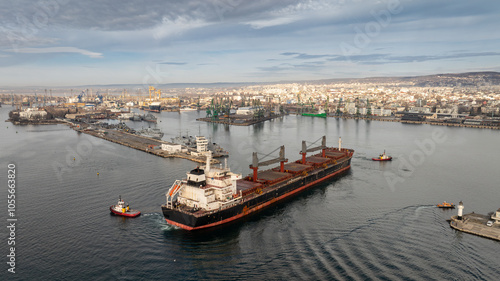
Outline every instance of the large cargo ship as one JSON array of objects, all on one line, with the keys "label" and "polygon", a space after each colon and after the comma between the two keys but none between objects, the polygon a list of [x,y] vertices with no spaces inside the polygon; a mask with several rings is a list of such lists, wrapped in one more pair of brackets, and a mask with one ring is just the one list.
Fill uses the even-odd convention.
[{"label": "large cargo ship", "polygon": [[[244,178],[239,174],[231,172],[226,163],[224,167],[211,167],[211,154],[207,155],[206,165],[192,170],[187,173],[187,178],[182,180],[176,180],[166,194],[166,202],[162,207],[163,215],[168,223],[188,230],[198,230],[222,225],[242,218],[265,208],[312,187],[321,182],[333,178],[350,169],[350,163],[354,150],[343,148],[339,137],[339,147],[326,147],[326,137],[322,137],[322,145],[307,148],[305,140],[302,144],[302,159],[289,163],[285,156],[284,146],[280,147],[279,157],[260,163],[256,152],[253,153],[252,169],[254,173]],[[259,167],[270,165],[278,163],[280,166],[260,172]],[[307,156],[307,152],[322,151],[314,155]]]}]

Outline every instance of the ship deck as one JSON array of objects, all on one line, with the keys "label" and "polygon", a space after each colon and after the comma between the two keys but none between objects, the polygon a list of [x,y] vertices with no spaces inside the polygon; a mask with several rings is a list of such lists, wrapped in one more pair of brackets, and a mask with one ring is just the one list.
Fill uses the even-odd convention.
[{"label": "ship deck", "polygon": [[244,196],[255,191],[258,188],[262,186],[262,184],[257,182],[250,181],[243,179],[239,179],[241,180],[237,180],[237,190],[238,194],[241,190],[243,196]]},{"label": "ship deck", "polygon": [[329,158],[335,159],[339,159],[345,156],[345,152],[343,152],[336,150],[331,150],[327,149],[325,152],[325,156]]},{"label": "ship deck", "polygon": [[281,172],[273,170],[265,170],[267,171],[258,172],[258,177],[259,181],[265,181],[265,183],[270,184],[287,179],[288,178],[292,177],[292,175],[288,173]]},{"label": "ship deck", "polygon": [[[311,169],[311,166],[306,164],[301,164],[296,162],[292,162],[284,165],[284,170],[289,173],[294,174],[299,174],[303,172],[307,171]],[[280,168],[275,168],[278,169]]]},{"label": "ship deck", "polygon": [[329,158],[325,158],[318,156],[308,156],[310,157],[306,157],[306,164],[308,164],[314,166],[319,166],[331,161],[331,159]]}]

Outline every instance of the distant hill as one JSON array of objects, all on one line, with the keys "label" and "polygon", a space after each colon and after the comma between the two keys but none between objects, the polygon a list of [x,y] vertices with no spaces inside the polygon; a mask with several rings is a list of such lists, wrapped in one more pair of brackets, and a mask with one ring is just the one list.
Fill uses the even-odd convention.
[{"label": "distant hill", "polygon": [[[409,86],[428,87],[436,87],[440,86],[455,87],[459,86],[468,87],[500,85],[500,72],[470,72],[466,73],[454,73],[407,77],[379,77],[332,79],[301,81],[288,81],[266,82],[229,82],[207,83],[178,83],[160,84],[154,87],[161,88],[226,88],[247,86],[254,85],[265,85],[283,83],[302,83],[319,84],[342,83],[396,83]],[[82,86],[83,87],[108,87],[123,88],[127,87],[140,88],[144,85],[128,85],[104,85]]]},{"label": "distant hill", "polygon": [[466,73],[457,73],[439,74],[422,76],[402,77],[372,77],[355,79],[332,79],[311,81],[311,83],[357,83],[396,83],[410,86],[429,87],[445,86],[450,87],[455,87],[459,86],[468,87],[500,85],[500,72],[470,72]]},{"label": "distant hill", "polygon": [[[205,83],[173,83],[153,85],[157,88],[164,89],[206,88],[218,89],[233,88],[255,85],[266,85],[292,83],[324,84],[341,83],[372,83],[377,84],[396,83],[401,86],[434,87],[470,87],[485,86],[500,85],[500,72],[470,72],[466,73],[453,73],[406,77],[378,77],[356,78],[345,78],[295,81],[293,80],[270,82],[227,82]],[[96,89],[112,89],[116,90],[129,89],[142,89],[146,91],[148,85],[138,84],[108,84],[104,85],[84,85],[69,87],[52,87],[52,89],[75,89],[76,91],[91,88]],[[42,91],[49,87],[26,87],[29,91],[38,90]],[[10,88],[3,88],[4,91],[10,91]]]}]

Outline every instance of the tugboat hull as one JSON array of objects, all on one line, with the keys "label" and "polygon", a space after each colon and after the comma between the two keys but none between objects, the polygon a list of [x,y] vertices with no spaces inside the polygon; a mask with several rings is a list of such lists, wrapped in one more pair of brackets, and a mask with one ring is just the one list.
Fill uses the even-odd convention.
[{"label": "tugboat hull", "polygon": [[140,215],[141,213],[141,212],[137,210],[133,210],[131,209],[125,212],[125,213],[114,210],[115,205],[111,205],[113,206],[110,206],[110,212],[114,215],[129,217],[136,217]]},{"label": "tugboat hull", "polygon": [[392,159],[392,157],[391,157],[384,159],[376,158],[372,158],[373,161],[391,161]]}]

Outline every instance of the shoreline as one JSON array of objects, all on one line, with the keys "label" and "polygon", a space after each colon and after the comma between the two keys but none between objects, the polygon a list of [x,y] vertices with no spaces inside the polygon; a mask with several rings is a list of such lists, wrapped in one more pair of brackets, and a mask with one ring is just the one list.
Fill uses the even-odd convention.
[{"label": "shoreline", "polygon": [[440,122],[422,121],[418,121],[402,120],[399,118],[393,117],[395,118],[384,118],[362,117],[340,116],[328,116],[326,117],[345,119],[361,120],[372,121],[395,122],[407,124],[423,124],[443,126],[454,127],[478,128],[483,129],[488,129],[499,130],[500,127],[496,126],[477,125],[473,124],[451,123]]}]

